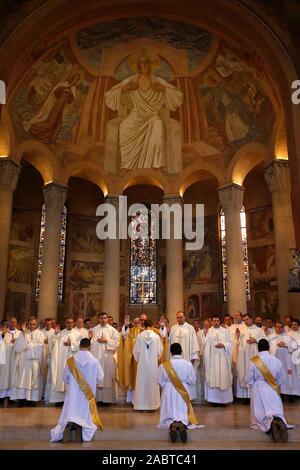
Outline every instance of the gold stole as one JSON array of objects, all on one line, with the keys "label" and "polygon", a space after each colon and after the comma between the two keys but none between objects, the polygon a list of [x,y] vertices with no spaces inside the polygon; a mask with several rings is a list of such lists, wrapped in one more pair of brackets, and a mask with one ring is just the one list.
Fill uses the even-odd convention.
[{"label": "gold stole", "polygon": [[190,399],[189,395],[186,389],[180,380],[171,362],[169,361],[163,363],[163,365],[167,374],[170,379],[176,390],[181,396],[185,402],[187,406],[188,413],[188,417],[191,424],[198,425],[197,421]]},{"label": "gold stole", "polygon": [[102,422],[100,418],[96,403],[95,397],[88,383],[83,375],[77,367],[75,360],[72,355],[67,361],[68,366],[74,378],[78,384],[82,392],[83,392],[89,403],[89,407],[92,421],[102,432],[104,430]]},{"label": "gold stole", "polygon": [[278,385],[270,371],[266,365],[263,361],[259,356],[254,356],[251,360],[258,369],[262,374],[267,383],[269,384],[278,395],[280,395],[280,389]]}]

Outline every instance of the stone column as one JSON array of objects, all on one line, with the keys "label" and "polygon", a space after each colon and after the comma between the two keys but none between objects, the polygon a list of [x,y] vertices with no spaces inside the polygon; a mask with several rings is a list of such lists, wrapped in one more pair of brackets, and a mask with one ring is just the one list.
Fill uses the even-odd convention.
[{"label": "stone column", "polygon": [[[171,220],[171,226],[170,239],[166,239],[166,313],[171,325],[176,324],[176,315],[177,311],[182,310],[182,312],[184,307],[183,294],[183,270],[182,247],[182,239],[174,239],[174,217],[171,212],[170,222]],[[164,202],[170,206],[173,204],[182,204],[182,200],[180,196],[164,196]]]},{"label": "stone column", "polygon": [[16,188],[21,167],[19,164],[8,158],[0,158],[0,255],[0,319],[3,319],[4,314],[6,291],[7,275],[9,244],[13,197],[13,193]]},{"label": "stone column", "polygon": [[119,323],[120,295],[120,240],[118,234],[118,208],[119,200],[118,196],[113,196],[111,195],[107,197],[105,202],[111,204],[115,207],[117,216],[117,239],[105,239],[104,256],[104,265],[103,288],[103,292],[102,311],[103,311],[113,316],[114,320]]},{"label": "stone column", "polygon": [[59,266],[60,244],[61,216],[67,193],[67,187],[52,183],[45,186],[43,191],[44,195],[46,215],[45,233],[43,255],[43,262],[40,285],[40,292],[38,306],[38,318],[52,317],[56,317],[58,304],[58,284]]},{"label": "stone column", "polygon": [[281,318],[285,315],[289,313],[288,286],[288,280],[289,268],[291,265],[291,259],[290,248],[295,248],[295,236],[292,211],[289,166],[288,162],[283,160],[276,160],[265,169],[265,178],[272,196],[273,214],[274,224],[276,263],[279,303],[278,312]]},{"label": "stone column", "polygon": [[219,188],[219,197],[220,203],[225,215],[226,241],[227,267],[228,304],[228,312],[231,316],[235,311],[241,311],[244,315],[247,311],[243,254],[240,215],[243,203],[244,188],[236,184],[230,184],[223,187]]}]

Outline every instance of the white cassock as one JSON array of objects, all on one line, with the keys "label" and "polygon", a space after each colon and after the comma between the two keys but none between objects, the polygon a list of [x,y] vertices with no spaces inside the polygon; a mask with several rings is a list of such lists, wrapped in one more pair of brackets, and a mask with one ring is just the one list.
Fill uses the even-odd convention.
[{"label": "white cassock", "polygon": [[160,336],[151,330],[145,330],[137,336],[137,337],[133,351],[133,355],[137,363],[137,372],[136,385],[133,396],[133,401],[134,409],[141,410],[155,410],[159,408],[160,404],[160,400],[159,387],[157,383],[158,361],[162,354],[163,350],[162,342]]},{"label": "white cassock", "polygon": [[[296,385],[294,382],[293,377],[292,358],[292,354],[297,348],[297,344],[295,340],[289,335],[286,333],[279,334],[275,333],[269,336],[270,348],[270,353],[279,359],[282,365],[284,372],[284,379],[281,385],[281,393],[287,395],[296,395],[298,391],[294,389]],[[287,347],[280,347],[276,346],[282,341],[286,343]]]},{"label": "white cassock", "polygon": [[45,401],[49,401],[51,382],[51,375],[50,371],[51,365],[51,357],[52,345],[53,337],[55,337],[55,331],[52,327],[50,330],[46,330],[45,328],[41,330],[44,335],[44,340],[48,339],[48,343],[44,344],[41,364],[42,374],[42,392],[41,396]]},{"label": "white cassock", "polygon": [[5,345],[5,363],[0,364],[0,399],[10,396],[11,390],[12,385],[14,381],[15,369],[15,348],[12,342],[13,339],[17,339],[21,333],[18,329],[10,330],[8,330],[5,334],[3,341]]},{"label": "white cassock", "polygon": [[[119,332],[108,324],[104,326],[98,325],[93,328],[92,347],[91,351],[94,356],[100,363],[104,372],[104,377],[101,383],[97,385],[96,398],[96,402],[115,403],[116,401],[116,393],[115,389],[116,375],[116,361],[117,359],[116,354],[120,340]],[[97,341],[100,337],[107,339],[107,343],[100,343]]]},{"label": "white cassock", "polygon": [[199,347],[197,337],[194,328],[189,324],[185,322],[182,326],[177,324],[172,326],[170,332],[170,337],[169,339],[170,345],[174,343],[179,343],[182,348],[182,358],[186,360],[191,361],[194,359],[198,359]]},{"label": "white cassock", "polygon": [[230,332],[233,343],[233,347],[231,359],[232,363],[233,383],[233,392],[234,396],[239,397],[243,396],[244,391],[239,379],[237,368],[239,351],[239,341],[236,335],[236,329],[239,329],[241,334],[245,331],[246,325],[242,322],[238,324],[232,324],[228,329],[229,333]]},{"label": "white cassock", "polygon": [[78,336],[78,348],[79,350],[79,346],[81,339],[85,338],[89,338],[89,330],[85,329],[84,327],[80,328],[75,327],[74,330],[77,332]]},{"label": "white cassock", "polygon": [[1,333],[0,334],[0,366],[6,364],[6,346],[4,340],[4,339]]},{"label": "white cassock", "polygon": [[[158,370],[158,382],[162,388],[160,412],[160,422],[158,426],[160,428],[168,428],[173,421],[180,421],[187,426],[189,422],[187,410],[187,405],[172,383],[162,363]],[[190,395],[190,389],[196,382],[196,375],[193,366],[190,362],[185,360],[179,355],[174,355],[170,361],[175,371],[181,382]]]},{"label": "white cassock", "polygon": [[[225,404],[233,401],[232,386],[232,378],[231,359],[233,346],[233,342],[230,334],[228,330],[221,327],[217,328],[213,327],[209,329],[205,339],[205,397],[206,401],[213,403],[221,403]],[[224,347],[219,349],[215,347],[217,343],[223,343]]]},{"label": "white cassock", "polygon": [[121,335],[123,339],[124,341],[128,335],[128,334],[130,330],[129,325],[123,325],[121,331]]},{"label": "white cassock", "polygon": [[204,339],[203,335],[202,330],[199,329],[196,333],[196,335],[199,347],[199,361],[197,358],[194,362],[193,365],[195,372],[196,377],[195,392],[192,393],[192,396],[195,396],[194,403],[204,403],[205,387],[204,362]]},{"label": "white cassock", "polygon": [[[65,398],[66,386],[63,380],[63,374],[67,359],[74,354],[78,349],[78,335],[77,331],[73,328],[72,330],[65,329],[59,332],[54,338],[54,342],[51,355],[51,387],[49,401],[50,403],[54,403],[63,402]],[[66,347],[63,343],[68,341],[69,338],[71,345]]]},{"label": "white cassock", "polygon": [[14,378],[14,382],[11,390],[10,399],[12,400],[23,399],[31,401],[39,401],[41,398],[41,386],[42,380],[41,365],[44,343],[44,335],[41,330],[37,329],[33,331],[27,330],[25,335],[21,333],[15,343],[15,351],[16,359],[15,364],[16,368]]},{"label": "white cassock", "polygon": [[[251,388],[250,387],[251,427],[266,432],[270,429],[273,417],[280,417],[290,429],[293,426],[288,426],[284,414],[283,406],[281,398],[272,387],[268,384],[259,370],[251,361],[250,363],[247,375],[247,382]],[[279,386],[283,384],[285,380],[285,374],[282,367],[281,362],[267,351],[259,352],[258,354],[271,373]]]},{"label": "white cassock", "polygon": [[[82,437],[83,441],[91,441],[98,427],[92,422],[89,406],[89,403],[70,370],[66,364],[63,375],[63,380],[67,386],[67,390],[63,407],[57,426],[51,430],[51,442],[60,441],[63,437],[64,430],[68,422],[72,422],[77,424],[82,427]],[[78,351],[74,356],[77,367],[88,383],[95,397],[97,383],[98,384],[102,381],[104,374],[100,364],[89,351]]]},{"label": "white cassock", "polygon": [[[258,346],[257,344],[260,339],[267,339],[262,329],[254,325],[247,327],[246,324],[241,333],[238,344],[239,344],[237,360],[237,369],[238,385],[236,393],[237,398],[250,398],[250,388],[247,382],[247,374],[250,362],[253,357],[258,354]],[[247,341],[251,338],[256,339],[256,343],[248,344]]]},{"label": "white cassock", "polygon": [[[300,395],[300,363],[298,364],[294,364],[292,358],[292,377],[294,385],[294,390],[298,392],[294,394],[298,396]],[[300,356],[300,328],[298,331],[293,331],[292,329],[289,333],[290,336],[294,339],[297,344],[298,349],[297,350],[297,351]]]}]

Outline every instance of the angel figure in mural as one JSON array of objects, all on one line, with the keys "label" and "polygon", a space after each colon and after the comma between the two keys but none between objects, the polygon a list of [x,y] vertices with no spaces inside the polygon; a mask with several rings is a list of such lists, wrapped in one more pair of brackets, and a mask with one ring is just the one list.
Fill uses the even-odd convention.
[{"label": "angel figure in mural", "polygon": [[[152,74],[159,67],[159,57],[147,50],[142,50],[130,56],[128,63],[131,69],[136,73],[113,87],[105,93],[105,103],[110,109],[119,111],[119,119],[109,121],[106,134],[106,141],[117,137],[120,153],[120,168],[129,170],[137,168],[158,168],[165,167],[170,173],[178,173],[182,169],[181,156],[180,123],[169,117],[169,111],[175,111],[183,102],[183,93],[163,79]],[[111,144],[108,143],[108,148],[106,154],[109,159],[105,166],[108,171],[117,172],[116,164],[112,168],[111,151]],[[116,123],[118,127],[118,136],[114,132]],[[175,149],[175,145],[180,149],[180,153]],[[169,149],[172,144],[175,150]]]},{"label": "angel figure in mural", "polygon": [[66,80],[62,80],[55,85],[42,105],[37,113],[29,120],[23,123],[23,127],[33,137],[46,144],[51,144],[55,142],[61,130],[63,112],[66,105],[74,102],[76,85],[80,82],[81,76],[79,72],[74,71],[69,74]]}]

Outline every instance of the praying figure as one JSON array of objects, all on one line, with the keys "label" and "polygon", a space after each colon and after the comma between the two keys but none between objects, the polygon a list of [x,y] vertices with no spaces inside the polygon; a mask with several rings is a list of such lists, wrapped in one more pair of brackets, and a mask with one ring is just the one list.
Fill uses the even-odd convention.
[{"label": "praying figure", "polygon": [[170,173],[179,173],[182,167],[181,158],[180,125],[176,120],[169,118],[169,111],[174,111],[183,103],[183,93],[160,77],[153,75],[154,70],[158,67],[159,61],[158,57],[153,58],[153,54],[143,49],[129,58],[129,66],[137,73],[129,77],[113,87],[105,93],[105,103],[110,109],[119,111],[119,118],[108,123],[106,135],[106,170],[116,172],[116,168],[113,168],[114,151],[111,147],[111,142],[116,137],[114,131],[114,124],[117,124],[117,138],[121,156],[121,169],[152,168],[166,167]]}]

